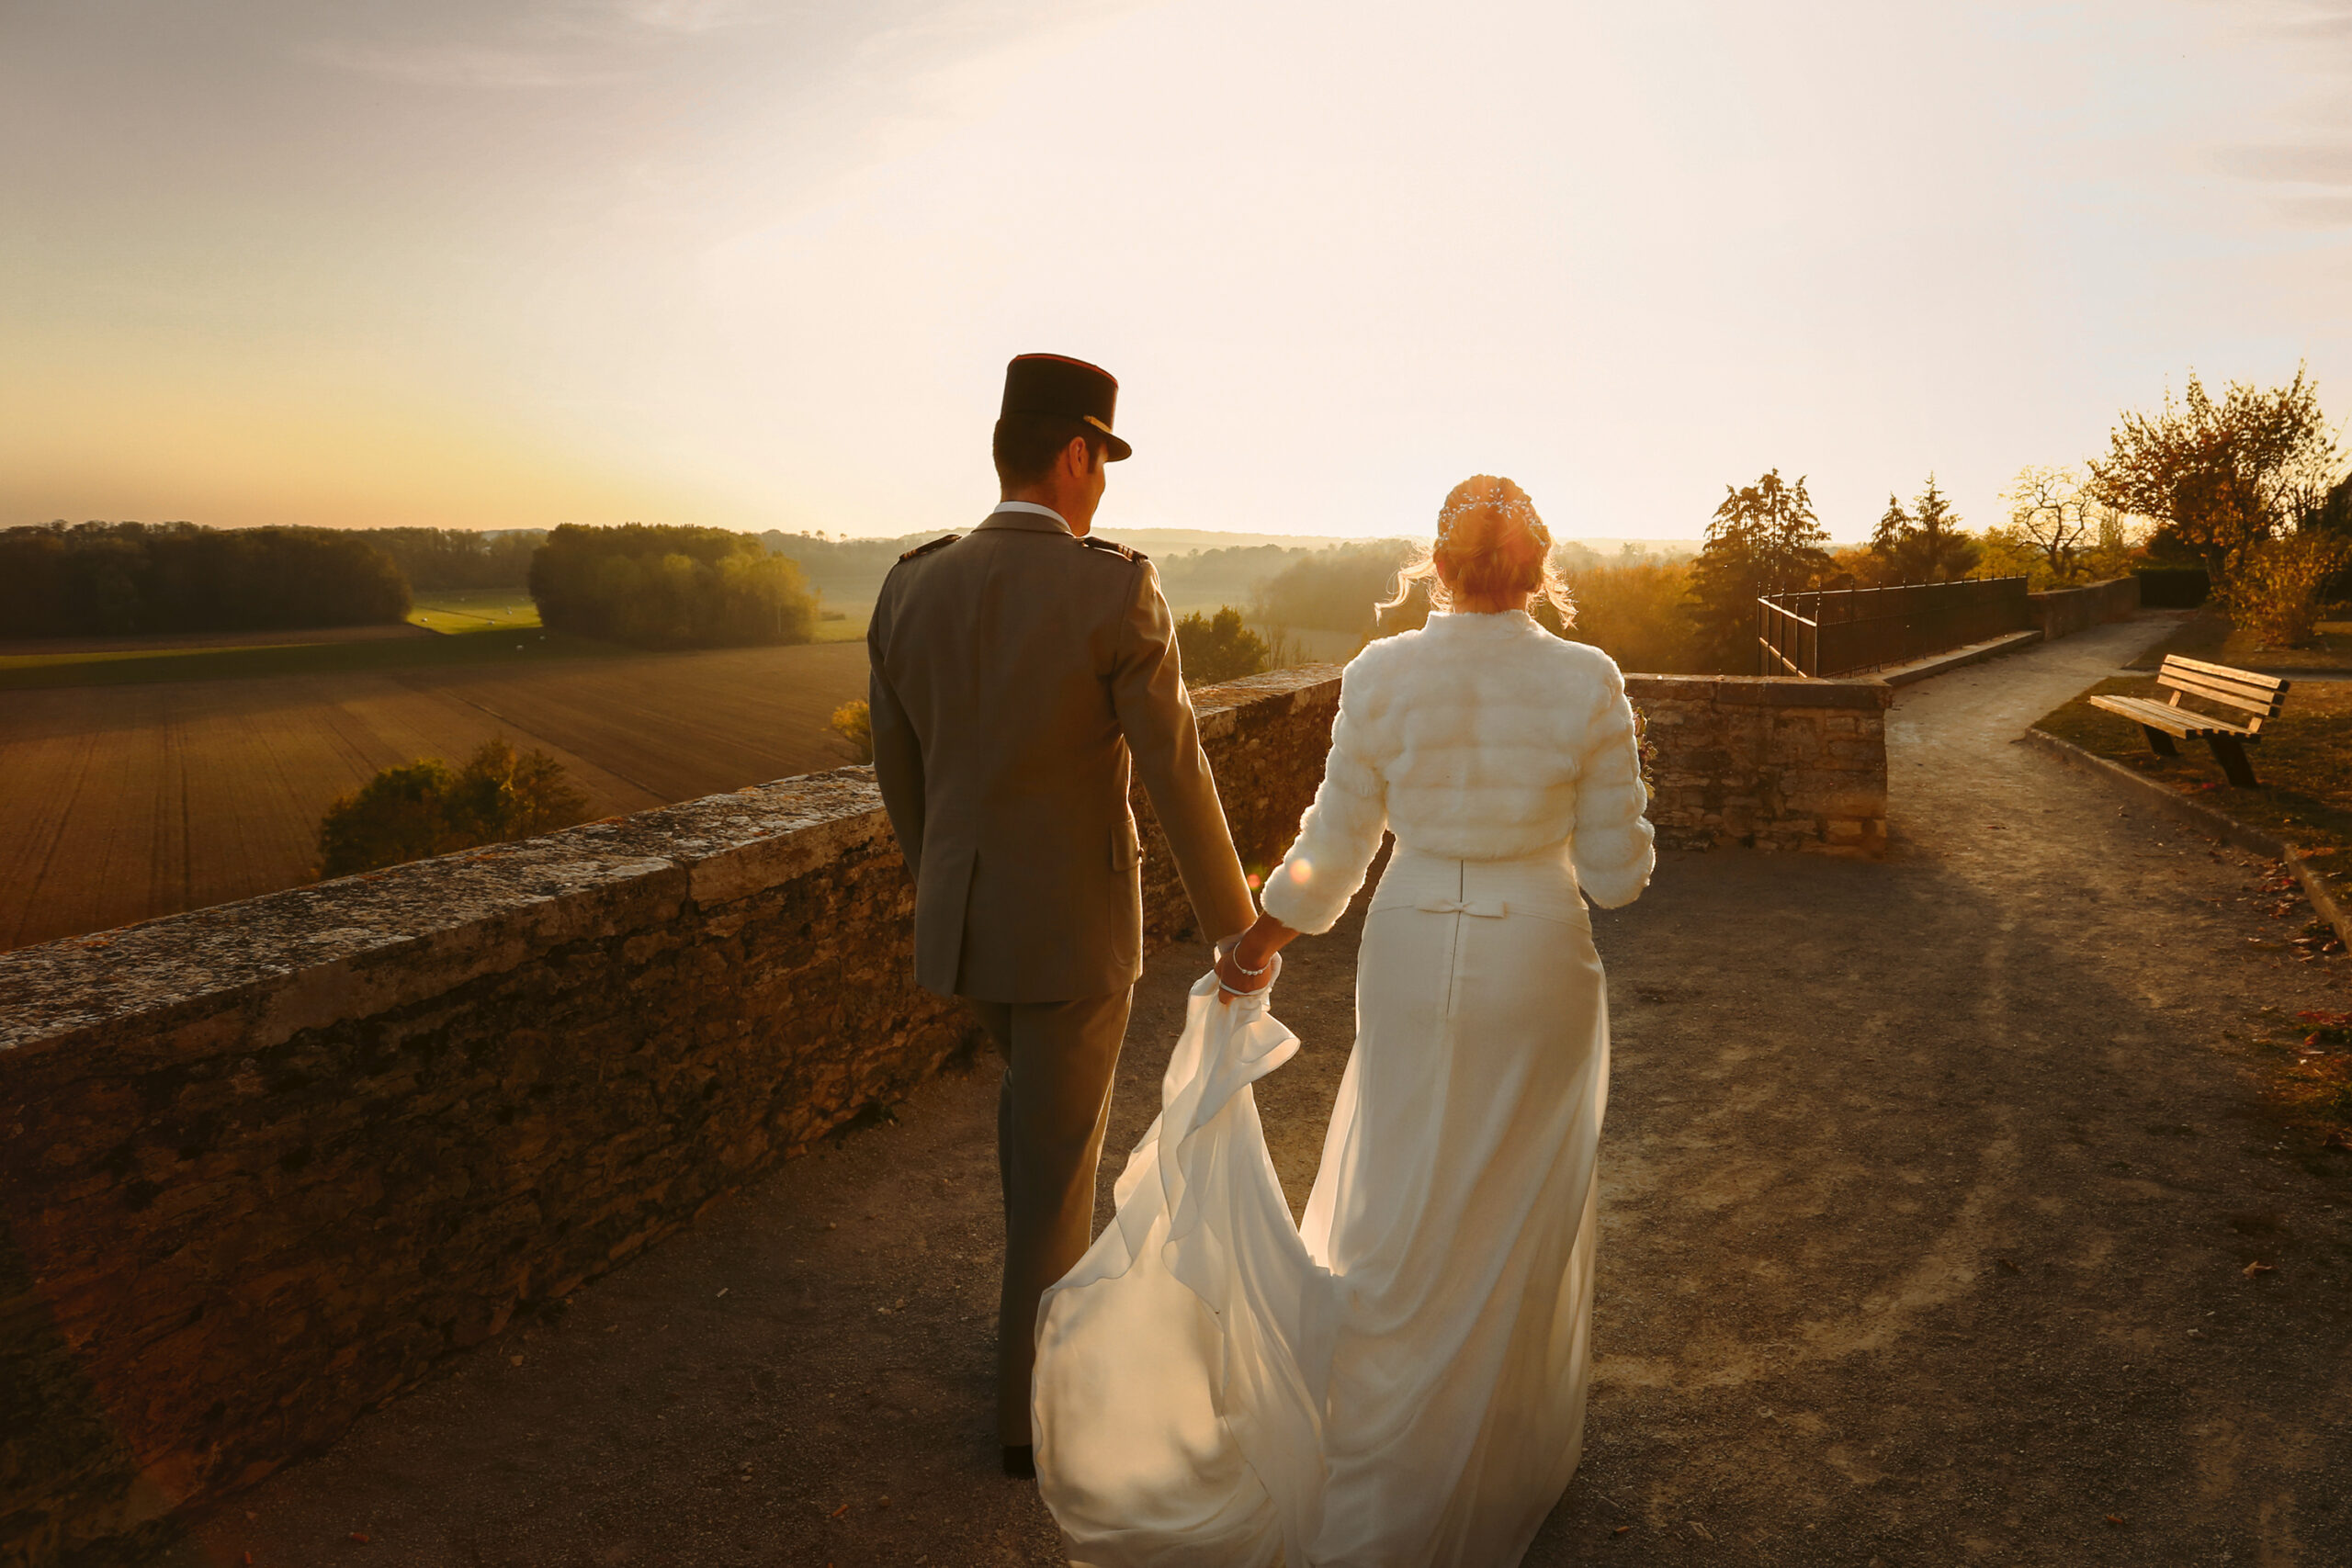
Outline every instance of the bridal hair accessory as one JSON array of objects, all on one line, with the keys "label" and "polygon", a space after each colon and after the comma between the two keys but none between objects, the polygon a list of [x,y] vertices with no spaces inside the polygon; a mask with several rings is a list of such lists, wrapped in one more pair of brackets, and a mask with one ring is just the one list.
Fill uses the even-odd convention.
[{"label": "bridal hair accessory", "polygon": [[1537,604],[1549,605],[1545,624],[1562,631],[1575,624],[1575,605],[1553,559],[1552,537],[1523,489],[1508,478],[1482,473],[1461,482],[1446,496],[1439,513],[1435,539],[1398,571],[1393,594],[1374,605],[1376,616],[1400,608],[1419,595],[1432,611],[1452,611],[1457,590],[1475,600],[1526,593]]},{"label": "bridal hair accessory", "polygon": [[[1463,547],[1454,535],[1464,522],[1475,519],[1518,525],[1528,532],[1548,555],[1552,538],[1525,491],[1510,479],[1479,474],[1455,487],[1448,495],[1437,519],[1436,546],[1450,552]],[[1487,551],[1500,547],[1498,528],[1468,548]]]}]

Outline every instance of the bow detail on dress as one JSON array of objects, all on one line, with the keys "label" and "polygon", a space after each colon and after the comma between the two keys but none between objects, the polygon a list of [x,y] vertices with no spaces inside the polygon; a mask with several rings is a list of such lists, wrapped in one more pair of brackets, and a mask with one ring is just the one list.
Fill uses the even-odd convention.
[{"label": "bow detail on dress", "polygon": [[1414,908],[1425,912],[1461,914],[1482,918],[1502,919],[1508,915],[1508,906],[1502,899],[1486,899],[1465,900],[1433,897],[1420,901]]}]

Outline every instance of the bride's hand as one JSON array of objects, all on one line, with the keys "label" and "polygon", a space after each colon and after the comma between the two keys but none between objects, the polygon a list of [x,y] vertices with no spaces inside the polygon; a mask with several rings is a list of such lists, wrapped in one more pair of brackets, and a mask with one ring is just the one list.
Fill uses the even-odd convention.
[{"label": "bride's hand", "polygon": [[1229,1003],[1235,996],[1263,993],[1272,984],[1279,953],[1297,933],[1272,917],[1261,914],[1246,934],[1218,953],[1216,967],[1221,1005]]}]

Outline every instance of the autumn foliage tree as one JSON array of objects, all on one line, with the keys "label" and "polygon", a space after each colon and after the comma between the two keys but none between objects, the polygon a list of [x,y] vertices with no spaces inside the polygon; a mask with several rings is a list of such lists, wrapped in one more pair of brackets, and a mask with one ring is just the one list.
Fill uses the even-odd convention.
[{"label": "autumn foliage tree", "polygon": [[829,719],[828,728],[842,754],[853,764],[873,763],[875,755],[870,705],[865,699],[853,699],[837,706]]},{"label": "autumn foliage tree", "polygon": [[2252,555],[2267,540],[2297,530],[2301,518],[2317,512],[2342,474],[2342,459],[2306,370],[2301,366],[2289,385],[2267,389],[2233,381],[2217,400],[2193,372],[2177,400],[2168,391],[2159,412],[2126,412],[2111,433],[2109,453],[2090,462],[2092,494],[2123,512],[2154,520],[2159,525],[2152,547],[2196,557],[2225,596]]},{"label": "autumn foliage tree", "polygon": [[1606,651],[1624,671],[1648,672],[1697,672],[1702,661],[1684,604],[1691,579],[1689,561],[1630,557],[1616,561],[1568,567],[1562,573],[1576,609],[1575,622],[1564,635]]}]

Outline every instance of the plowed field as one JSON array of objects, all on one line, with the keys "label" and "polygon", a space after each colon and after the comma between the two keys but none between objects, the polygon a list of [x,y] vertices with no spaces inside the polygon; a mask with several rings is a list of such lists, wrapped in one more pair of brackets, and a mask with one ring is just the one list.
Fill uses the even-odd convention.
[{"label": "plowed field", "polygon": [[295,886],[311,874],[318,821],[329,803],[384,767],[430,754],[453,761],[495,735],[558,756],[600,815],[631,811],[842,764],[825,725],[835,705],[865,692],[865,654],[857,642],[557,661],[512,668],[413,669],[0,691],[0,950]]}]

